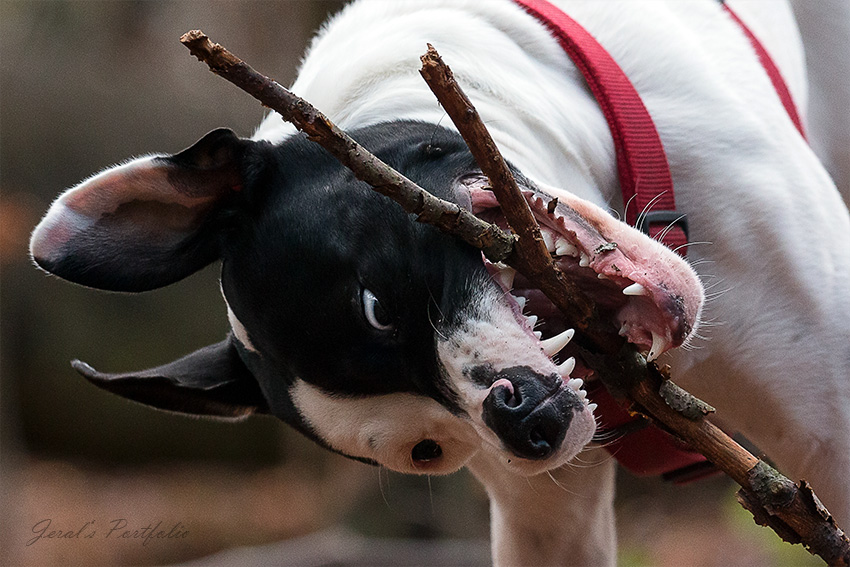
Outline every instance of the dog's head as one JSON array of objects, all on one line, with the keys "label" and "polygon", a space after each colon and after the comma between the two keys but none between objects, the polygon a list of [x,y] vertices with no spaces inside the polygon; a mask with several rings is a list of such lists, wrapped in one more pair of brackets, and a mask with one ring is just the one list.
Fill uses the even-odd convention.
[{"label": "dog's head", "polygon": [[[239,139],[230,130],[216,130],[180,154],[141,158],[110,169],[67,191],[54,203],[34,233],[30,250],[39,266],[65,279],[100,289],[139,292],[175,283],[217,259],[222,259],[221,284],[233,333],[225,340],[161,367],[127,374],[103,374],[78,361],[74,366],[93,383],[125,397],[171,411],[236,418],[253,413],[271,413],[331,450],[404,472],[443,473],[459,469],[478,451],[486,451],[515,471],[528,475],[565,464],[590,441],[596,426],[578,375],[585,370],[570,355],[572,330],[548,300],[509,268],[486,263],[479,251],[413,219],[388,199],[374,192],[326,153],[299,134],[278,145]],[[550,198],[525,182],[527,195],[557,263],[586,290],[624,335],[656,356],[688,339],[698,319],[703,294],[692,271],[674,254],[588,203],[567,197],[548,207]],[[373,126],[352,133],[365,147],[429,191],[503,225],[498,206],[459,135],[422,123],[396,122]]]}]

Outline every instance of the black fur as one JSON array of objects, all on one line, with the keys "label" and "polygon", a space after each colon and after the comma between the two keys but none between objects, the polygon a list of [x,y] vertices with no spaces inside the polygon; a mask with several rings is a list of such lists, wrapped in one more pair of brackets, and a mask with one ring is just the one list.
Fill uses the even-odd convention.
[{"label": "black fur", "polygon": [[[251,332],[251,340],[261,353],[287,372],[276,379],[291,380],[295,376],[337,395],[356,396],[408,391],[432,397],[455,411],[454,396],[441,376],[435,350],[436,332],[449,332],[457,317],[473,303],[470,296],[480,285],[492,285],[483,267],[480,252],[426,225],[418,224],[389,199],[374,192],[315,144],[298,135],[280,146],[263,148],[263,165],[275,172],[254,172],[262,181],[247,185],[245,197],[251,201],[239,221],[238,235],[224,243],[222,281],[225,294],[235,314]],[[435,195],[454,201],[456,179],[477,169],[460,136],[424,123],[397,122],[373,126],[351,134],[379,157]],[[363,287],[373,291],[395,326],[391,331],[377,331],[366,321],[360,300]]]}]

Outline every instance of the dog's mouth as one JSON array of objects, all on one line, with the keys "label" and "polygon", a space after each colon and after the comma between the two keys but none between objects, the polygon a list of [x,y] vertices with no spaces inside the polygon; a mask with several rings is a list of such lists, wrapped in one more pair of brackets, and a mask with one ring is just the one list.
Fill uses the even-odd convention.
[{"label": "dog's mouth", "polygon": [[[597,206],[559,190],[557,198],[537,190],[523,188],[523,194],[540,226],[543,238],[555,264],[594,302],[598,310],[620,334],[646,354],[649,360],[654,360],[669,350],[682,345],[692,336],[698,323],[703,301],[703,289],[695,273],[685,261],[663,245],[612,217]],[[548,344],[572,326],[546,296],[510,267],[485,261],[486,267],[493,278],[505,291],[517,319],[528,333],[533,334],[547,353],[554,347]],[[509,229],[493,192],[489,190],[485,179],[476,178],[467,182],[473,212],[482,219]],[[570,375],[585,378],[592,373],[577,356],[578,364]],[[562,362],[576,354],[569,345],[558,354]]]}]

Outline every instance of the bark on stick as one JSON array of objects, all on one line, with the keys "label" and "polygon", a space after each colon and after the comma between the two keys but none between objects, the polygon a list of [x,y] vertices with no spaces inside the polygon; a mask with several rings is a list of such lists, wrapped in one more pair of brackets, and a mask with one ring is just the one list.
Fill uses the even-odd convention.
[{"label": "bark on stick", "polygon": [[269,78],[259,73],[220,45],[212,43],[202,31],[194,30],[183,35],[180,41],[201,61],[207,64],[213,72],[229,81],[284,117],[312,140],[318,143],[347,167],[361,180],[369,184],[377,191],[393,199],[407,212],[416,215],[418,221],[431,224],[460,238],[483,251],[488,258],[495,262],[504,260],[513,248],[514,238],[495,226],[480,220],[469,212],[452,203],[435,197],[383,162],[338,128],[325,116],[310,104]]}]

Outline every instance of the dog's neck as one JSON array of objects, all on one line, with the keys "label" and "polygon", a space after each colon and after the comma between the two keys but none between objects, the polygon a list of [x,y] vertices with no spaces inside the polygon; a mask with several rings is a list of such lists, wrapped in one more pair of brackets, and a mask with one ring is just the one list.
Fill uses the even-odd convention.
[{"label": "dog's neck", "polygon": [[615,462],[607,452],[597,447],[591,447],[580,454],[572,464],[549,473],[526,478],[518,476],[481,452],[467,466],[473,474],[485,487],[491,502],[491,533],[494,563],[498,567],[518,565],[565,565],[612,566],[616,564],[616,540],[613,505]]}]

